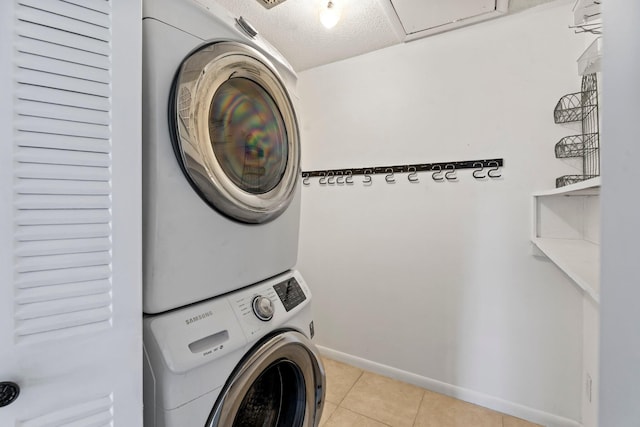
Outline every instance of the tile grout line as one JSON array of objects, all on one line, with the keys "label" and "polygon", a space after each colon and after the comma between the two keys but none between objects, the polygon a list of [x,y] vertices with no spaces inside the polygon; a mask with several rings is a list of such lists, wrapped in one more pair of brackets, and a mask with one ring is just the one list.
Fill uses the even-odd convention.
[{"label": "tile grout line", "polygon": [[420,411],[420,409],[424,400],[426,395],[426,391],[424,389],[422,392],[422,396],[415,415],[413,420],[412,427],[415,427],[415,425],[417,421],[417,417]]},{"label": "tile grout line", "polygon": [[[354,387],[357,382],[358,382],[363,375],[365,371],[361,369],[360,368],[361,372],[349,389],[345,394],[340,401],[337,406],[340,407],[342,404],[344,400]],[[347,409],[349,408],[345,408],[343,409]]]},{"label": "tile grout line", "polygon": [[[373,372],[361,369],[361,373],[349,389],[341,400],[336,409],[329,419],[333,417],[338,408],[344,409],[348,411],[364,417],[368,419],[384,425],[388,427],[394,427],[381,420],[372,417],[355,410],[342,406],[342,404],[345,399],[365,373],[370,373],[376,375],[378,375]],[[426,394],[426,390],[422,389],[422,396],[419,404],[413,419],[412,427],[415,423],[421,405]],[[394,379],[390,377],[384,377],[389,378],[399,382],[401,381]]]},{"label": "tile grout line", "polygon": [[392,427],[391,425],[386,423],[379,420],[352,410],[342,407],[341,408],[358,415],[388,427]]},{"label": "tile grout line", "polygon": [[[323,425],[328,425],[328,424],[335,414],[336,411],[338,407],[337,405],[336,408],[326,420]],[[322,420],[322,417],[321,418]]]},{"label": "tile grout line", "polygon": [[336,408],[327,421],[327,424],[333,417],[339,408],[345,409],[345,410],[364,417],[368,419],[384,425],[388,427],[392,427],[392,426],[379,420],[375,419],[364,414],[360,414],[360,413],[352,410],[341,405],[343,402],[355,386],[356,384],[362,377],[366,371],[360,368],[361,372],[356,379],[340,401]]}]

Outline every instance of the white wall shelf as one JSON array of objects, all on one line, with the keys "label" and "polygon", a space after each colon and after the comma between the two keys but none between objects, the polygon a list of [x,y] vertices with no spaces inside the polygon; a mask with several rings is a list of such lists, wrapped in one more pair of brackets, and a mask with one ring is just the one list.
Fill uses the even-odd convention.
[{"label": "white wall shelf", "polygon": [[585,50],[581,56],[577,59],[578,69],[578,74],[582,76],[588,74],[599,72],[601,71],[602,47],[602,37],[597,37]]},{"label": "white wall shelf", "polygon": [[601,178],[600,176],[573,184],[553,189],[534,192],[533,195],[535,197],[557,195],[571,196],[576,195],[582,196],[587,195],[600,195]]},{"label": "white wall shelf", "polygon": [[599,245],[585,240],[569,239],[537,238],[532,241],[537,247],[543,253],[561,269],[595,302],[599,304],[599,292],[594,287],[598,285],[600,272],[599,263],[599,256],[600,250]]},{"label": "white wall shelf", "polygon": [[601,12],[601,2],[597,0],[577,0],[574,6],[574,24],[579,25],[591,22],[595,20],[599,20]]},{"label": "white wall shelf", "polygon": [[599,209],[600,177],[592,179],[556,189],[541,191],[533,194],[533,231],[532,242],[540,251],[566,273],[585,294],[599,305],[600,248],[599,241]]}]

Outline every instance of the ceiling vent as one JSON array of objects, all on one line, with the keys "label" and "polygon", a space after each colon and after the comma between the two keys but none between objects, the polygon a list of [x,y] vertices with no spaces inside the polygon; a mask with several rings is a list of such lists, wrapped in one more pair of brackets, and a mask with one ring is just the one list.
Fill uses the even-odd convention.
[{"label": "ceiling vent", "polygon": [[286,0],[257,0],[258,2],[259,3],[267,9],[270,9],[284,2]]}]

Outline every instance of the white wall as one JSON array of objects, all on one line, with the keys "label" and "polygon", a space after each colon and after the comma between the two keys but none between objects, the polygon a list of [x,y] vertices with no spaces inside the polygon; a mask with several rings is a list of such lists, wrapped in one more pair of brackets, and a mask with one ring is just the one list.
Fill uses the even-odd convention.
[{"label": "white wall", "polygon": [[603,71],[604,101],[602,169],[603,173],[602,206],[603,223],[602,249],[601,350],[600,426],[633,427],[640,425],[640,311],[638,305],[640,298],[640,282],[638,275],[640,228],[640,194],[638,187],[640,176],[637,160],[640,156],[640,145],[637,137],[640,114],[640,79],[640,28],[637,23],[640,12],[640,4],[637,0],[610,1],[603,4],[605,29]]},{"label": "white wall", "polygon": [[315,179],[303,192],[299,268],[313,289],[318,343],[338,355],[405,371],[406,379],[550,425],[574,425],[581,408],[582,294],[551,262],[530,255],[531,192],[554,187],[554,178],[571,171],[568,164],[554,158],[553,147],[560,138],[576,131],[553,123],[553,107],[560,96],[580,89],[575,62],[585,43],[569,29],[572,0],[553,3],[503,18],[302,72],[298,86],[302,103],[303,170],[504,157],[503,179],[481,182],[473,180],[470,171],[458,172],[459,183],[435,183],[428,174],[421,174],[419,184],[410,184],[404,176],[397,176],[397,184],[385,184],[383,176],[375,176],[373,186],[364,186],[358,176],[354,186],[320,186]]}]

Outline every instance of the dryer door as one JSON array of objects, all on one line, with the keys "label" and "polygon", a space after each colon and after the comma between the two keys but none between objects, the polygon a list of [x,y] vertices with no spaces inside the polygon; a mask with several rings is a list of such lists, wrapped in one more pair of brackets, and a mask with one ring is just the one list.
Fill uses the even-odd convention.
[{"label": "dryer door", "polygon": [[313,427],[319,424],[323,408],[325,391],[325,377],[323,368],[314,346],[304,335],[293,331],[288,331],[274,336],[258,345],[236,369],[220,394],[206,427]]},{"label": "dryer door", "polygon": [[232,219],[247,223],[263,223],[274,219],[286,210],[293,197],[300,168],[300,155],[298,127],[294,109],[286,88],[266,58],[253,48],[236,42],[216,42],[198,49],[185,60],[178,71],[172,91],[169,115],[174,150],[183,171],[198,194],[211,206]]}]

